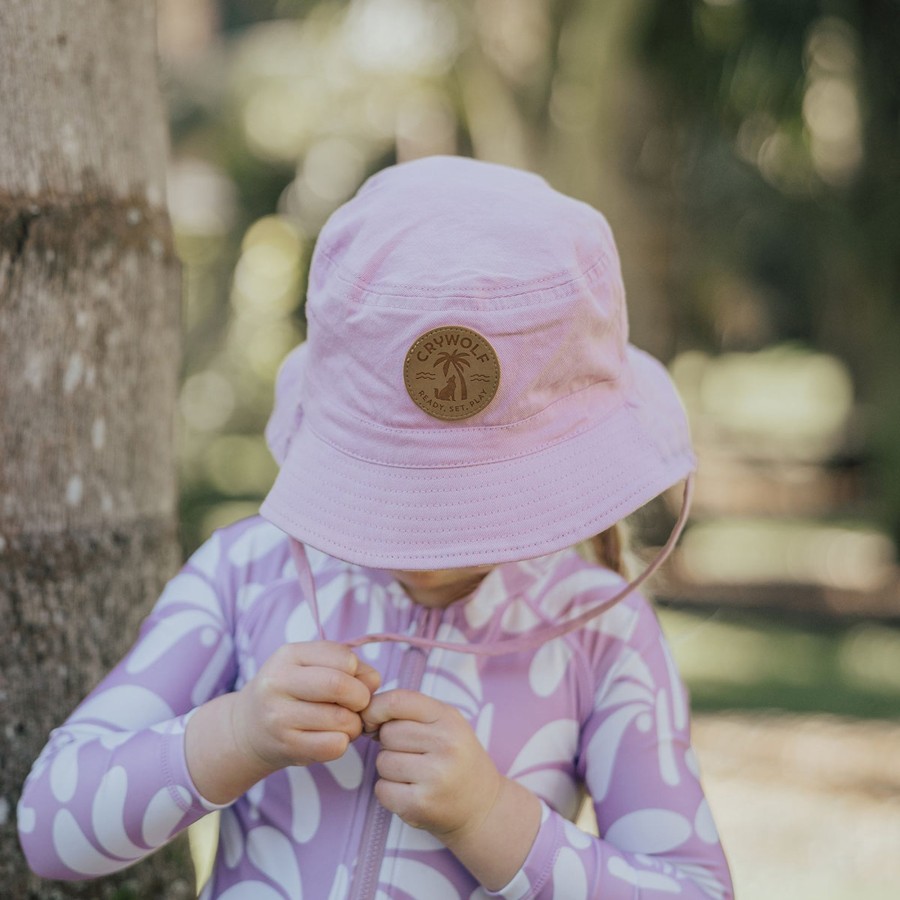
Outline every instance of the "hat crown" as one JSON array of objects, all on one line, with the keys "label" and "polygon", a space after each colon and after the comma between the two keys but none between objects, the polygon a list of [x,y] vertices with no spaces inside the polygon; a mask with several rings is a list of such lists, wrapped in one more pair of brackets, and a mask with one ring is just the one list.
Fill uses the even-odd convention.
[{"label": "hat crown", "polygon": [[[419,453],[432,464],[462,465],[471,460],[471,446],[446,442],[446,428],[507,428],[529,421],[516,452],[529,452],[528,440],[543,442],[565,434],[589,409],[592,418],[622,398],[609,389],[606,397],[579,397],[587,388],[614,384],[624,367],[627,332],[624,291],[615,245],[604,217],[590,207],[556,192],[543,179],[525,172],[466,159],[433,157],[378,172],[322,229],[311,269],[307,306],[309,354],[303,404],[312,427],[344,449],[384,461],[413,464]],[[413,401],[404,383],[404,362],[413,344],[427,332],[452,326],[482,334],[499,360],[499,387],[489,403],[469,416],[432,416]],[[458,398],[468,373],[459,368],[428,387],[428,396]],[[485,435],[478,448],[485,461],[511,449],[507,434],[502,442]],[[554,406],[550,434],[535,420]],[[385,429],[402,430],[405,449],[401,449]]]},{"label": "hat crown", "polygon": [[[507,306],[534,303],[530,293],[569,282],[599,266],[607,269],[621,282],[617,252],[609,226],[601,214],[589,206],[555,191],[540,176],[503,166],[457,157],[429,157],[381,171],[367,181],[355,197],[332,215],[318,238],[309,302],[314,309],[322,297],[315,275],[334,268],[357,288],[357,302],[391,297],[412,309],[428,310],[438,303],[444,309],[467,308],[467,300],[500,301]],[[625,312],[618,308],[607,312],[613,316]]]}]

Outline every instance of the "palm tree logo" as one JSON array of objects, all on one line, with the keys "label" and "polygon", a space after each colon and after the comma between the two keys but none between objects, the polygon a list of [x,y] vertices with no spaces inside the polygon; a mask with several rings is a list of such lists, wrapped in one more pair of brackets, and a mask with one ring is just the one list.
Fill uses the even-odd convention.
[{"label": "palm tree logo", "polygon": [[496,352],[487,339],[476,331],[460,325],[445,325],[425,331],[411,344],[404,360],[403,371],[404,384],[411,399],[422,411],[435,418],[447,421],[470,418],[483,410],[494,398],[498,390],[500,378],[500,367]]},{"label": "palm tree logo", "polygon": [[442,352],[438,354],[432,367],[443,366],[442,370],[445,377],[448,376],[451,366],[458,377],[461,387],[461,393],[460,400],[466,400],[468,396],[467,392],[466,381],[464,377],[464,369],[471,367],[471,362],[469,358],[471,354],[467,351],[455,350],[451,352]]}]

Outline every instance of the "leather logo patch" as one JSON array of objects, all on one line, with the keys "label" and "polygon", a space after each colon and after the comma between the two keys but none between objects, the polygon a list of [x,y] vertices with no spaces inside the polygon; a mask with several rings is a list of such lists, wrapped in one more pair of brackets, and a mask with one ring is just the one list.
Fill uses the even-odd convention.
[{"label": "leather logo patch", "polygon": [[436,418],[444,420],[456,420],[468,418],[480,412],[493,400],[499,386],[500,368],[496,352],[486,338],[471,329],[461,326],[442,326],[422,334],[410,347],[404,362],[404,382],[411,399],[425,412]]}]

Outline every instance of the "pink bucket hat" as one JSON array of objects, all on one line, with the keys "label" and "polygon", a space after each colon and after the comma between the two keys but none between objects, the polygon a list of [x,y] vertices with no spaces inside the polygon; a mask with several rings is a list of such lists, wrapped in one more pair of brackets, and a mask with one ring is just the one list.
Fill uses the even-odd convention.
[{"label": "pink bucket hat", "polygon": [[353,563],[376,568],[415,570],[494,564],[540,556],[567,547],[606,529],[688,475],[696,467],[684,410],[664,366],[629,344],[625,297],[616,247],[606,219],[591,207],[560,194],[534,174],[463,158],[431,157],[385,169],[368,180],[354,198],[334,213],[321,232],[311,266],[307,304],[308,340],[287,357],[278,376],[275,408],[265,434],[281,470],[261,509],[262,515],[298,541]]}]

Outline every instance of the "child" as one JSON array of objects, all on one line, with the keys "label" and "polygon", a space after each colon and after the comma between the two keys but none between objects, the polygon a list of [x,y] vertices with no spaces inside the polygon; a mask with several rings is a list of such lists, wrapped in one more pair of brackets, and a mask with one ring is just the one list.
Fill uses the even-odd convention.
[{"label": "child", "polygon": [[[384,170],[332,217],[320,236],[309,277],[307,341],[282,366],[267,438],[282,469],[258,516],[215,533],[167,587],[129,654],[53,735],[30,775],[18,810],[22,844],[34,870],[49,878],[85,879],[125,867],[213,809],[223,809],[215,871],[201,896],[226,900],[405,898],[731,898],[729,873],[703,793],[689,741],[687,699],[648,603],[612,569],[584,561],[570,547],[609,528],[695,468],[684,415],[664,368],[628,344],[624,293],[613,239],[602,215],[554,191],[535,175],[470,160],[434,157]],[[584,789],[593,797],[601,838],[572,825]]]}]

